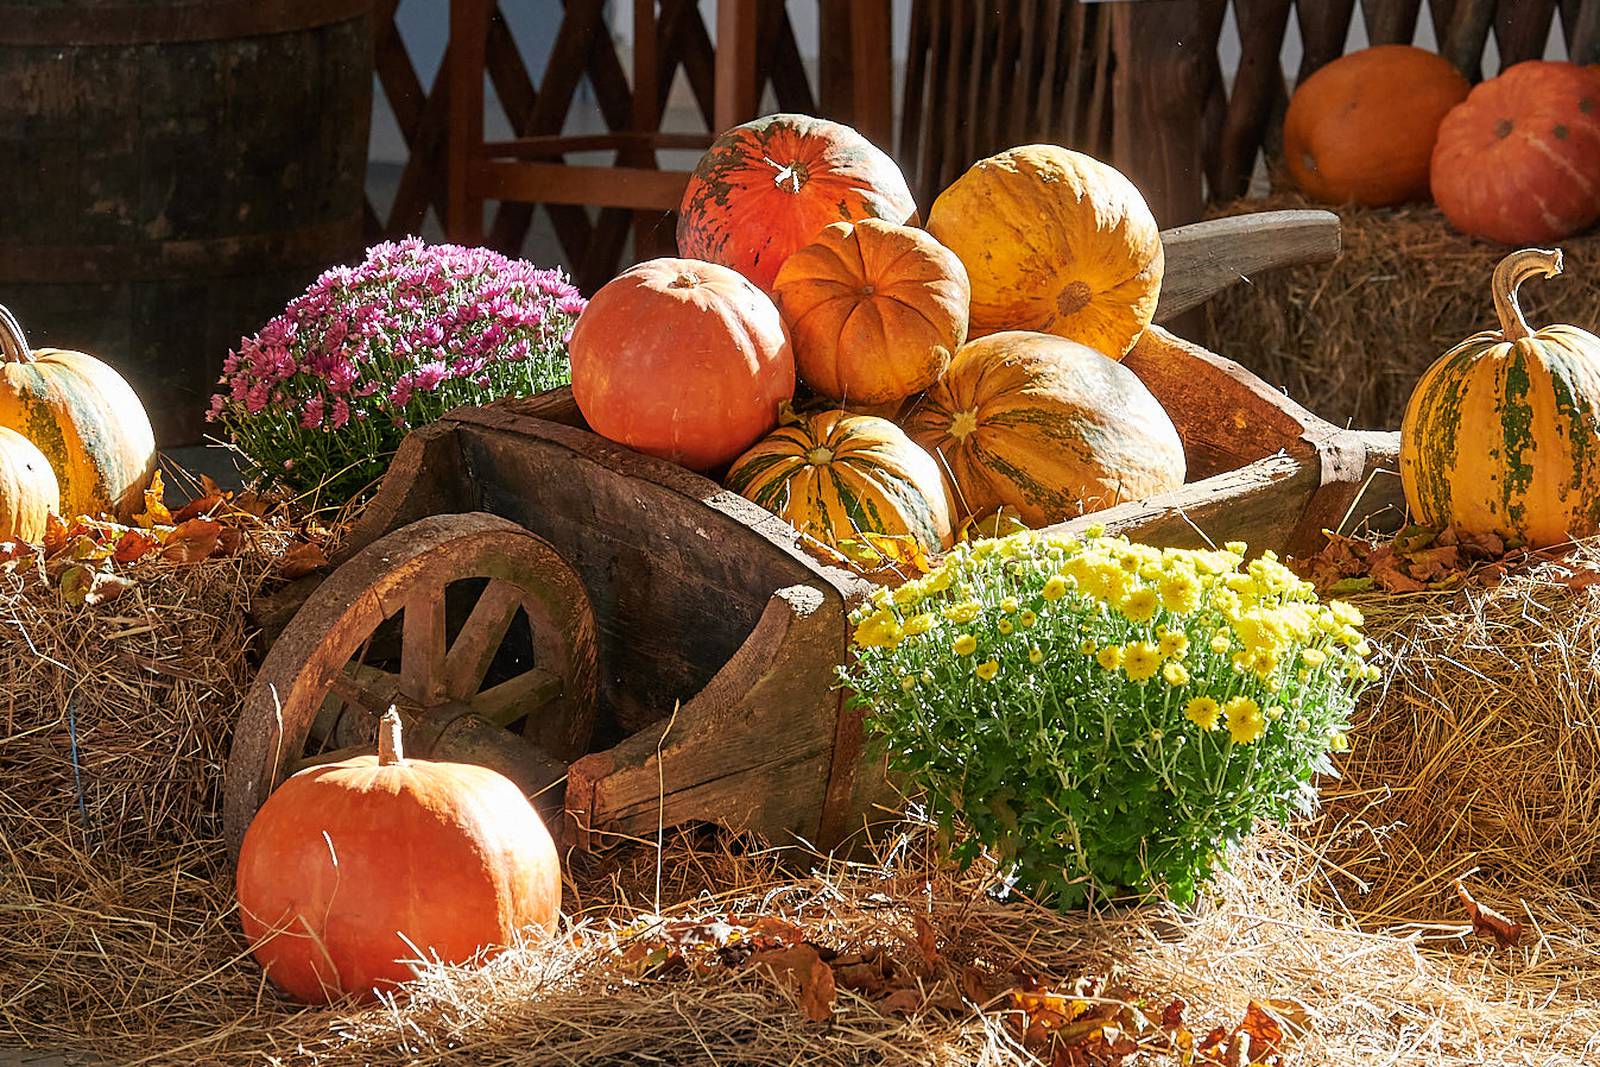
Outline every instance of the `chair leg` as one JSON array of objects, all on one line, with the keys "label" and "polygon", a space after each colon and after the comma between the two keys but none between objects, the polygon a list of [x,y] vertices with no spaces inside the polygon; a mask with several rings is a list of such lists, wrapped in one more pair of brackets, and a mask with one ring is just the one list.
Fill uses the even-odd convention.
[{"label": "chair leg", "polygon": [[472,166],[482,155],[484,140],[485,72],[488,28],[495,0],[450,0],[450,36],[445,61],[450,118],[447,151],[447,218],[443,220],[449,240],[464,245],[479,245],[484,241],[483,197],[471,191]]}]

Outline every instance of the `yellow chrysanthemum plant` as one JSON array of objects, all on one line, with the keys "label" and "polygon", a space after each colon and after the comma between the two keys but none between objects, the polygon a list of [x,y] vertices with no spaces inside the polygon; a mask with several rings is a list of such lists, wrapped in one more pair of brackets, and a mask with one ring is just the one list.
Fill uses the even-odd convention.
[{"label": "yellow chrysanthemum plant", "polygon": [[1015,886],[1064,910],[1094,899],[1163,894],[1179,904],[1191,901],[1227,848],[1242,839],[1260,818],[1285,819],[1315,808],[1317,775],[1332,773],[1329,752],[1342,750],[1358,691],[1376,676],[1358,609],[1338,601],[1324,602],[1269,551],[1247,561],[1242,543],[1213,550],[1157,549],[1095,531],[1081,537],[1028,531],[958,546],[928,574],[891,590],[880,590],[852,616],[855,655],[841,673],[895,772],[923,793],[928,810],[947,832],[964,864],[988,851]]}]

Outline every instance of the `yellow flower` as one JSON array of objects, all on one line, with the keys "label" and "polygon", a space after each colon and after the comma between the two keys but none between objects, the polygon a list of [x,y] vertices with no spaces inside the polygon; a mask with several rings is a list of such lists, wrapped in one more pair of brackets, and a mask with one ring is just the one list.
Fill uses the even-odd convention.
[{"label": "yellow flower", "polygon": [[1093,639],[1089,638],[1082,641],[1078,647],[1079,654],[1088,656],[1094,656],[1098,652],[1099,647]]},{"label": "yellow flower", "polygon": [[1221,710],[1216,700],[1207,696],[1192,698],[1185,707],[1184,713],[1187,718],[1203,731],[1215,730],[1219,724]]},{"label": "yellow flower", "polygon": [[914,606],[924,598],[923,584],[919,579],[906,582],[894,590],[892,597],[893,603],[898,606],[905,607]]},{"label": "yellow flower", "polygon": [[1213,652],[1220,655],[1228,652],[1231,647],[1231,640],[1226,631],[1219,631],[1212,636],[1209,646]]},{"label": "yellow flower", "polygon": [[1229,700],[1222,708],[1232,742],[1240,744],[1252,743],[1265,732],[1265,720],[1260,707],[1255,700],[1241,695]]},{"label": "yellow flower", "polygon": [[1247,544],[1242,541],[1230,541],[1224,544],[1224,550],[1236,556],[1244,556],[1247,551]]},{"label": "yellow flower", "polygon": [[1375,664],[1368,664],[1363,666],[1361,677],[1364,680],[1370,682],[1376,682],[1382,677],[1382,673],[1379,667]]},{"label": "yellow flower", "polygon": [[1185,685],[1189,680],[1189,673],[1181,663],[1174,661],[1169,661],[1162,668],[1162,675],[1167,684],[1173,687],[1179,687]]},{"label": "yellow flower", "polygon": [[1129,592],[1120,602],[1120,609],[1123,615],[1134,623],[1143,623],[1149,621],[1154,615],[1160,604],[1160,600],[1156,591],[1147,587],[1141,587]]},{"label": "yellow flower", "polygon": [[1160,583],[1160,595],[1163,606],[1177,614],[1187,614],[1197,609],[1201,598],[1201,585],[1199,579],[1192,571],[1178,570],[1168,574]]},{"label": "yellow flower", "polygon": [[855,643],[861,648],[894,648],[901,642],[904,632],[892,613],[886,610],[880,610],[871,615],[857,627],[854,636]]},{"label": "yellow flower", "polygon": [[1025,628],[1031,628],[1038,622],[1038,617],[1036,613],[1031,610],[1024,609],[1019,615],[1018,618],[1019,623]]},{"label": "yellow flower", "polygon": [[1322,666],[1326,661],[1326,653],[1319,648],[1304,648],[1300,654],[1301,661],[1308,667],[1314,669]]},{"label": "yellow flower", "polygon": [[1019,607],[1019,603],[1015,597],[1007,596],[1000,601],[999,606],[1002,612],[1009,614],[1017,612]]},{"label": "yellow flower", "polygon": [[1162,664],[1163,659],[1156,646],[1147,642],[1135,642],[1125,646],[1123,667],[1129,678],[1136,682],[1144,682],[1153,677]]},{"label": "yellow flower", "polygon": [[1180,659],[1187,653],[1189,642],[1187,635],[1180,631],[1159,630],[1159,648],[1163,658],[1174,659]]},{"label": "yellow flower", "polygon": [[1329,740],[1330,744],[1330,749],[1335,752],[1344,752],[1348,750],[1349,746],[1347,735],[1345,733],[1336,731],[1330,734]]},{"label": "yellow flower", "polygon": [[937,617],[930,613],[921,613],[906,620],[903,627],[906,635],[911,636],[916,636],[926,633],[936,625]]},{"label": "yellow flower", "polygon": [[999,670],[999,664],[995,659],[990,659],[976,665],[974,669],[979,678],[985,681],[992,681],[996,676]]},{"label": "yellow flower", "polygon": [[1211,597],[1212,606],[1219,612],[1225,616],[1232,617],[1241,610],[1242,602],[1238,594],[1231,589],[1219,588],[1213,590]]},{"label": "yellow flower", "polygon": [[982,609],[982,604],[975,600],[968,600],[961,603],[945,607],[943,611],[944,616],[951,621],[960,624],[970,623],[978,617]]},{"label": "yellow flower", "polygon": [[1003,618],[997,622],[997,628],[1002,635],[1010,635],[1014,629],[1013,623],[1009,619]]},{"label": "yellow flower", "polygon": [[901,686],[902,690],[908,693],[912,691],[917,686],[917,678],[913,675],[907,675],[901,679]]},{"label": "yellow flower", "polygon": [[1042,595],[1046,601],[1057,601],[1067,594],[1068,586],[1065,577],[1058,575],[1052,575],[1044,584]]},{"label": "yellow flower", "polygon": [[1253,655],[1250,665],[1257,675],[1264,678],[1274,672],[1279,664],[1276,654],[1269,649],[1263,648],[1257,650]]},{"label": "yellow flower", "polygon": [[1271,721],[1278,721],[1283,715],[1285,709],[1280,705],[1275,704],[1269,707],[1266,712],[1266,717]]},{"label": "yellow flower", "polygon": [[1030,648],[1028,655],[1030,662],[1036,665],[1041,663],[1044,659],[1044,655],[1041,649],[1037,645]]},{"label": "yellow flower", "polygon": [[1113,645],[1100,649],[1096,656],[1096,661],[1105,671],[1117,671],[1123,664],[1123,652],[1121,648]]},{"label": "yellow flower", "polygon": [[949,566],[942,566],[932,571],[920,580],[926,592],[931,594],[944,591],[949,588],[954,578],[954,569]]},{"label": "yellow flower", "polygon": [[954,639],[951,646],[954,653],[960,656],[966,656],[972,654],[978,645],[976,639],[971,633],[964,633]]},{"label": "yellow flower", "polygon": [[1336,621],[1347,626],[1360,626],[1364,624],[1364,617],[1360,610],[1344,601],[1334,600],[1328,602],[1327,609],[1332,618]]}]

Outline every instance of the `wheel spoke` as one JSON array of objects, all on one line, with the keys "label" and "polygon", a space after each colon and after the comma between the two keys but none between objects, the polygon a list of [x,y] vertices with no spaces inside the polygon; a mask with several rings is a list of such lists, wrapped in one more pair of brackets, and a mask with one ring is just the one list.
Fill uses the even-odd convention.
[{"label": "wheel spoke", "polygon": [[443,702],[445,682],[445,600],[442,589],[427,589],[407,601],[403,617],[400,677],[402,691],[424,707]]},{"label": "wheel spoke", "polygon": [[535,668],[473,696],[468,702],[473,711],[481,717],[498,725],[504,726],[550,702],[561,695],[564,683],[561,676]]},{"label": "wheel spoke", "polygon": [[477,693],[522,602],[524,592],[511,583],[500,579],[492,579],[483,592],[447,653],[445,668],[445,693],[450,699],[464,700]]}]

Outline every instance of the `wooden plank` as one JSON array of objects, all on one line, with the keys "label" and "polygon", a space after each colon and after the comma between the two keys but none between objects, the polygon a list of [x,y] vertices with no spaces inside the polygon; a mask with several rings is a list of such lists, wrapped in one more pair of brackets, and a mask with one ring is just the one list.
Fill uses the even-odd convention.
[{"label": "wooden plank", "polygon": [[451,699],[466,700],[478,692],[487,673],[522,602],[522,591],[509,582],[493,578],[481,594],[464,624],[450,645],[445,664],[445,692]]},{"label": "wooden plank", "polygon": [[442,587],[424,589],[406,602],[402,622],[402,648],[400,672],[402,691],[424,707],[444,701],[446,686],[445,672],[446,654],[445,603]]},{"label": "wooden plank", "polygon": [[1296,265],[1331,262],[1342,250],[1339,217],[1327,211],[1305,210],[1252,213],[1205,221],[1162,232],[1166,263],[1154,321],[1167,322],[1241,280],[1247,282],[1262,271]]},{"label": "wooden plank", "polygon": [[1457,66],[1470,81],[1477,82],[1482,78],[1482,60],[1485,46],[1497,5],[1497,0],[1454,0],[1447,27],[1440,37],[1440,53]]},{"label": "wooden plank", "polygon": [[536,160],[557,158],[568,153],[599,151],[629,151],[678,149],[701,151],[709,147],[714,139],[711,134],[619,131],[610,133],[583,135],[534,135],[484,143],[483,154],[490,159],[523,159]]},{"label": "wooden plank", "polygon": [[[895,157],[909,180],[913,191],[922,207],[923,218],[931,204],[925,199],[922,179],[924,101],[927,97],[926,81],[930,58],[932,29],[928,22],[929,0],[912,0],[909,18],[907,56],[904,80],[899,147]],[[824,5],[837,4],[839,0],[823,0]]]},{"label": "wooden plank", "polygon": [[1240,57],[1219,143],[1212,179],[1211,198],[1226,201],[1246,194],[1273,108],[1287,97],[1279,56],[1293,0],[1234,0],[1240,44]]},{"label": "wooden plank", "polygon": [[717,19],[715,109],[714,128],[720,132],[754,117],[759,106],[755,48],[757,35],[757,0],[717,0]]},{"label": "wooden plank", "polygon": [[450,9],[450,37],[442,81],[448,89],[448,129],[446,137],[446,216],[443,222],[452,242],[475,246],[483,240],[483,208],[481,192],[472,188],[469,178],[484,139],[484,73],[491,0],[453,0]]},{"label": "wooden plank", "polygon": [[[852,49],[851,40],[853,0],[818,0],[817,91],[820,115],[844,123],[853,122]],[[924,0],[913,0],[913,9],[909,23],[912,35],[907,52],[907,81],[908,91],[914,77],[920,77],[919,64],[925,61],[916,38],[919,28],[925,36],[927,28],[916,9]]]},{"label": "wooden plank", "polygon": [[891,51],[893,32],[890,0],[852,0],[850,42],[852,61],[852,125],[870,141],[887,151],[893,148],[893,65]]},{"label": "wooden plank", "polygon": [[1493,26],[1500,59],[1500,71],[1525,60],[1543,58],[1556,8],[1556,0],[1499,0]]},{"label": "wooden plank", "polygon": [[609,206],[631,210],[670,211],[677,207],[689,177],[689,172],[683,172],[531,162],[484,161],[475,165],[467,175],[466,184],[472,195],[476,198],[580,205],[603,202]]},{"label": "wooden plank", "polygon": [[1318,69],[1344,54],[1355,0],[1318,0],[1314,3],[1297,3],[1296,8],[1303,50],[1302,59],[1296,78],[1296,85],[1301,84]]},{"label": "wooden plank", "polygon": [[1397,44],[1413,44],[1421,0],[1363,0],[1362,7],[1364,23],[1370,45]]},{"label": "wooden plank", "polygon": [[564,682],[560,675],[538,668],[534,668],[472,696],[467,702],[474,712],[491,724],[503,726],[539,709],[561,695]]},{"label": "wooden plank", "polygon": [[1588,0],[1578,10],[1568,35],[1570,61],[1583,65],[1600,62],[1600,3]]},{"label": "wooden plank", "polygon": [[[765,72],[780,111],[807,114],[819,114],[818,105],[811,86],[805,62],[785,3],[781,0],[763,0],[758,70]],[[884,49],[887,53],[889,38],[885,37]],[[882,146],[887,150],[891,143],[886,140]]]},{"label": "wooden plank", "polygon": [[1204,162],[1202,130],[1194,112],[1194,103],[1207,97],[1210,67],[1198,50],[1181,47],[1181,42],[1200,39],[1200,6],[1190,3],[1153,5],[1115,5],[1111,12],[1115,47],[1112,162],[1136,183],[1161,225],[1170,226],[1198,220],[1204,211]]}]

